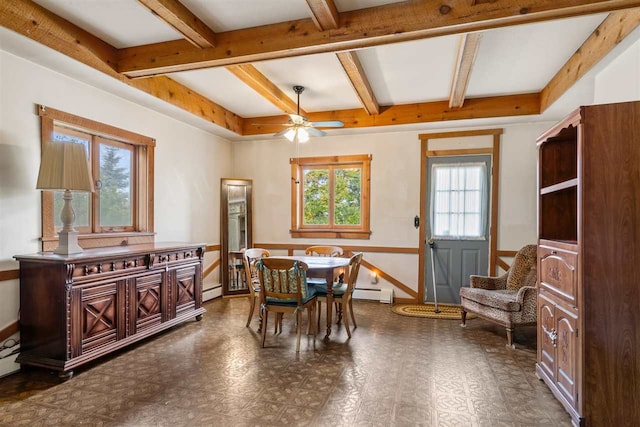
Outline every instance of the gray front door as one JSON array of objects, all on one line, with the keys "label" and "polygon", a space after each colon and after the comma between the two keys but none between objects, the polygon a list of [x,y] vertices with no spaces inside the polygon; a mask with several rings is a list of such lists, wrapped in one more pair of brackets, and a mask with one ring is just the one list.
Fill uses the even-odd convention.
[{"label": "gray front door", "polygon": [[473,274],[486,275],[488,271],[489,231],[488,219],[489,215],[491,156],[485,155],[463,156],[429,157],[427,164],[427,210],[428,214],[427,237],[433,244],[433,250],[428,243],[426,249],[426,259],[425,302],[433,302],[433,281],[432,254],[434,255],[437,299],[439,303],[460,304],[459,289],[463,286],[469,286],[469,276]]}]

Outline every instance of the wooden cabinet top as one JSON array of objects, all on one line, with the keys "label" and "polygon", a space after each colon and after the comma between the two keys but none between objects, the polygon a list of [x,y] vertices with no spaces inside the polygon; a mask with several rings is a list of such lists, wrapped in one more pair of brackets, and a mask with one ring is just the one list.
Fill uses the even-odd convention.
[{"label": "wooden cabinet top", "polygon": [[[17,260],[23,262],[66,263],[80,263],[95,260],[101,260],[151,254],[159,254],[167,252],[186,250],[194,252],[193,256],[202,257],[206,244],[201,243],[161,242],[156,243],[100,248],[85,249],[82,253],[67,255],[62,255],[51,252],[40,252],[32,254],[20,255],[13,256]],[[200,253],[194,253],[200,249]]]}]

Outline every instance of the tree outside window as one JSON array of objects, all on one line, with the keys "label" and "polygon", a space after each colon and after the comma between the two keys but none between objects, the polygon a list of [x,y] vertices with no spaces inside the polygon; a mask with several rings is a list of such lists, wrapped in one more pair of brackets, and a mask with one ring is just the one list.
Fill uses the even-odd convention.
[{"label": "tree outside window", "polygon": [[292,237],[300,237],[368,238],[370,233],[369,226],[369,205],[370,155],[358,155],[354,156],[342,156],[292,159]]}]

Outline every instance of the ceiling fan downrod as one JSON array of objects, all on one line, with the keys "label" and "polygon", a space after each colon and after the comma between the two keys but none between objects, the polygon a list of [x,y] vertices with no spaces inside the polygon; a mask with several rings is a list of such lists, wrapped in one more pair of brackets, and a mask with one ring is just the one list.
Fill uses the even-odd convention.
[{"label": "ceiling fan downrod", "polygon": [[294,91],[297,95],[297,114],[299,117],[300,113],[300,95],[304,90],[305,89],[304,86],[296,85],[294,85],[293,88]]}]

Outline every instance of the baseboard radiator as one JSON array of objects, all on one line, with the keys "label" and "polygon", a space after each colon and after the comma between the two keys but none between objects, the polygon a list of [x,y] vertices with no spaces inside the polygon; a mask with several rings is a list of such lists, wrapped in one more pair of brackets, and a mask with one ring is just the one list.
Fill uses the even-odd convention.
[{"label": "baseboard radiator", "polygon": [[353,299],[378,301],[382,303],[392,304],[394,296],[393,289],[375,288],[355,288],[353,295]]},{"label": "baseboard radiator", "polygon": [[203,302],[208,301],[212,299],[217,298],[222,296],[222,285],[220,284],[205,284],[203,287]]}]

